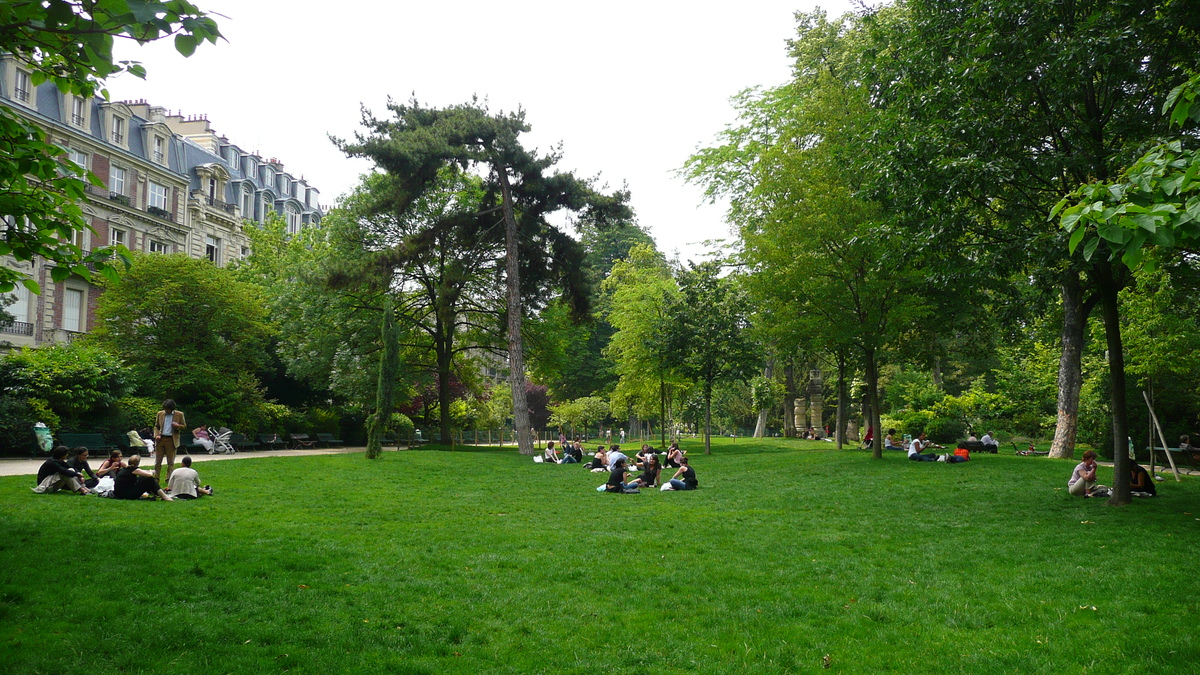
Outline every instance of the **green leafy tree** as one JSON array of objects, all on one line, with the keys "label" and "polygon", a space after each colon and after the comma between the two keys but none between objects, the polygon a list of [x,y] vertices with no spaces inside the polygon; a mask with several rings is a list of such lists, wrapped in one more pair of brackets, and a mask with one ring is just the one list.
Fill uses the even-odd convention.
[{"label": "green leafy tree", "polygon": [[525,312],[555,289],[562,289],[580,318],[587,315],[586,285],[579,269],[581,254],[578,243],[548,221],[552,213],[567,212],[596,224],[628,220],[627,193],[600,194],[591,183],[564,172],[550,173],[561,157],[556,153],[542,155],[524,148],[519,137],[530,129],[522,112],[492,115],[474,102],[440,109],[426,108],[414,100],[407,104],[387,103],[392,119],[378,119],[365,112],[363,122],[368,132],[356,134],[356,143],[334,140],[348,156],[369,158],[395,179],[393,211],[404,214],[437,180],[442,168],[453,165],[485,176],[483,209],[475,214],[478,231],[494,230],[500,224],[504,233],[507,336],[510,380],[513,397],[513,414],[521,453],[534,453],[525,383],[525,358],[521,328]]},{"label": "green leafy tree", "polygon": [[[132,39],[142,44],[174,35],[175,50],[188,57],[201,42],[215,42],[221,37],[215,20],[195,6],[183,0],[13,0],[0,4],[0,51],[8,52],[30,71],[32,86],[51,81],[61,91],[79,96],[108,95],[101,88],[105,78],[122,72],[144,78],[145,69],[136,62],[114,60],[113,46],[116,39]],[[60,282],[73,273],[90,278],[89,264],[111,280],[117,272],[111,261],[115,254],[120,265],[128,262],[128,252],[122,247],[101,247],[89,253],[70,243],[73,233],[90,227],[80,204],[85,198],[85,181],[103,187],[99,179],[65,158],[66,151],[49,140],[46,133],[5,106],[0,106],[0,216],[5,217],[0,240],[0,253],[23,261],[38,256],[57,263],[51,270],[53,281]],[[35,293],[41,290],[35,282],[17,271],[0,266],[0,293],[10,291],[18,281]]]},{"label": "green leafy tree", "polygon": [[610,409],[608,402],[598,397],[582,397],[556,405],[548,407],[551,413],[550,422],[551,426],[561,426],[576,429],[582,429],[586,436],[591,422],[599,422],[609,415]]},{"label": "green leafy tree", "polygon": [[273,332],[260,288],[235,279],[232,272],[184,255],[135,254],[131,269],[116,282],[106,282],[96,310],[96,328],[87,338],[121,358],[133,370],[133,382],[138,393],[156,398],[174,398],[182,408],[190,407],[214,420],[254,425],[254,414],[264,401],[256,375],[266,363],[265,348]]},{"label": "green leafy tree", "polygon": [[666,444],[667,405],[671,390],[684,384],[674,371],[667,336],[674,329],[670,322],[672,308],[678,299],[679,290],[669,265],[652,244],[638,244],[628,251],[628,257],[613,264],[609,275],[602,285],[608,310],[607,321],[616,330],[604,352],[614,362],[618,380],[612,398],[620,409],[653,410],[658,414],[661,442]]},{"label": "green leafy tree", "polygon": [[704,406],[705,452],[711,454],[712,401],[714,384],[723,381],[743,381],[752,376],[762,359],[748,335],[747,302],[745,295],[731,278],[719,276],[720,268],[715,262],[706,262],[680,271],[676,278],[680,293],[669,306],[667,326],[667,362],[681,374],[697,382],[702,388]]}]

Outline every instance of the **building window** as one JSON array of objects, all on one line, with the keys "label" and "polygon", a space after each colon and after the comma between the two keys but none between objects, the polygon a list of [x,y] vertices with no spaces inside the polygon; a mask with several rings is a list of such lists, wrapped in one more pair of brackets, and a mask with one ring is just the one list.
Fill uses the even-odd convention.
[{"label": "building window", "polygon": [[29,73],[23,70],[17,69],[16,73],[14,91],[14,98],[23,103],[29,103],[31,98],[31,79]]},{"label": "building window", "polygon": [[209,177],[207,180],[207,190],[209,198],[215,200],[217,199],[217,180],[213,177]]},{"label": "building window", "polygon": [[87,160],[88,154],[73,148],[68,150],[68,159],[72,162],[85,170],[88,168]]},{"label": "building window", "polygon": [[210,236],[206,236],[205,241],[205,256],[210,262],[220,265],[220,248],[221,240]]},{"label": "building window", "polygon": [[273,186],[275,176],[273,170],[269,167],[264,167],[264,175],[265,177],[264,182],[269,186]]},{"label": "building window", "polygon": [[265,222],[268,218],[270,214],[275,212],[273,196],[269,193],[264,192],[261,199],[262,203],[262,215],[261,220]]},{"label": "building window", "polygon": [[250,251],[249,247],[245,246],[241,246],[241,257],[244,258],[248,257],[250,255]]},{"label": "building window", "polygon": [[[13,317],[13,321],[21,323],[29,323],[29,307],[30,293],[22,284],[18,283],[12,292],[14,299],[5,309]],[[1,321],[0,326],[4,326]]]},{"label": "building window", "polygon": [[301,222],[300,213],[292,206],[288,206],[286,210],[287,226],[287,232],[290,234],[295,234],[301,231]]},{"label": "building window", "polygon": [[61,241],[74,245],[82,248],[82,231],[74,228],[68,236],[58,235]]},{"label": "building window", "polygon": [[81,97],[76,96],[72,98],[72,105],[71,122],[76,126],[83,127],[85,124],[84,110],[85,102]]},{"label": "building window", "polygon": [[165,158],[166,154],[165,147],[165,138],[158,136],[154,136],[154,161],[159,164],[165,164]]},{"label": "building window", "polygon": [[114,115],[112,118],[111,127],[111,138],[113,143],[119,145],[124,145],[125,141],[125,119]]},{"label": "building window", "polygon": [[112,167],[110,178],[110,191],[117,195],[126,195],[126,180],[127,174],[125,169],[118,167]]},{"label": "building window", "polygon": [[167,244],[153,240],[148,240],[148,244],[147,246],[150,253],[164,254],[168,253],[168,248]]},{"label": "building window", "polygon": [[110,246],[127,246],[127,233],[125,230],[114,228],[110,228]]},{"label": "building window", "polygon": [[242,205],[242,216],[246,218],[253,218],[254,211],[253,204],[253,191],[248,188],[243,192]]},{"label": "building window", "polygon": [[77,332],[81,332],[83,301],[83,291],[69,288],[65,290],[64,305],[62,319],[62,328],[68,331]]},{"label": "building window", "polygon": [[165,211],[167,208],[167,196],[168,188],[153,182],[149,182],[149,206],[155,207]]}]

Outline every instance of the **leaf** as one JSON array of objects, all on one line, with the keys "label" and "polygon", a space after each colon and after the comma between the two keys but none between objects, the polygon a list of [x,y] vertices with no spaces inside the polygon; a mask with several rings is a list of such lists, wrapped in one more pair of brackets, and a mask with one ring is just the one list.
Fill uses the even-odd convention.
[{"label": "leaf", "polygon": [[1068,198],[1064,197],[1053,207],[1048,217],[1048,220],[1052,220],[1068,203]]},{"label": "leaf", "polygon": [[1069,242],[1069,250],[1071,254],[1074,254],[1076,248],[1083,239],[1087,230],[1085,227],[1078,227],[1071,236]]},{"label": "leaf", "polygon": [[195,51],[197,44],[197,39],[191,35],[184,33],[176,34],[174,42],[176,50],[185,57],[190,57]]},{"label": "leaf", "polygon": [[1100,238],[1095,238],[1089,240],[1085,246],[1083,252],[1083,256],[1085,260],[1090,261],[1095,251],[1101,240]]}]

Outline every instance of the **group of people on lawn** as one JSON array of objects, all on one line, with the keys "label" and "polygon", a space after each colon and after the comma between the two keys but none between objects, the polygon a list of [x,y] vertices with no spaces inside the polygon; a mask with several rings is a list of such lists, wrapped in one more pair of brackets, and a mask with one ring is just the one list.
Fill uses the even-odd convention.
[{"label": "group of people on lawn", "polygon": [[[620,445],[612,445],[606,450],[603,444],[597,447],[591,461],[585,464],[585,468],[597,473],[609,473],[609,478],[603,489],[607,492],[632,494],[640,492],[640,488],[652,488],[659,485],[663,466],[678,469],[673,477],[661,483],[661,490],[693,490],[698,484],[694,470],[689,464],[685,451],[681,450],[677,441],[672,443],[667,450],[665,460],[660,458],[660,453],[648,444],[643,444],[632,463],[633,467],[642,471],[638,477],[630,480],[630,459],[620,451]],[[554,441],[549,441],[542,457],[544,462],[561,464],[584,463],[583,445],[578,437],[573,442],[560,438],[564,448],[561,457]]]},{"label": "group of people on lawn", "polygon": [[[181,431],[186,425],[182,411],[176,410],[174,400],[167,399],[157,414],[153,432],[155,444],[155,469],[153,473],[140,467],[141,454],[133,454],[126,461],[120,450],[113,450],[94,472],[88,463],[89,449],[81,446],[73,450],[65,446],[57,446],[39,469],[34,492],[45,493],[63,490],[85,495],[95,492],[121,499],[139,499],[145,496],[170,501],[177,499],[192,499],[213,494],[211,486],[201,485],[198,474],[191,466],[193,458],[185,456],[179,469],[174,466]],[[164,491],[159,480],[164,457],[167,461],[168,486]]]}]

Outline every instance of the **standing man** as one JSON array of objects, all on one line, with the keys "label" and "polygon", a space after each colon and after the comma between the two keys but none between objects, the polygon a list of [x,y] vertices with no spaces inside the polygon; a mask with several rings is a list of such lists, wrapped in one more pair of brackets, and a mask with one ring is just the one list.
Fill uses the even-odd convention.
[{"label": "standing man", "polygon": [[623,427],[620,431],[620,444],[624,444],[626,440],[626,431]]},{"label": "standing man", "polygon": [[153,430],[155,445],[155,466],[154,479],[159,482],[161,471],[161,466],[164,455],[166,455],[168,466],[168,479],[173,471],[176,452],[180,442],[180,430],[186,427],[185,417],[182,411],[175,410],[175,403],[173,399],[168,399],[163,402],[163,409],[158,412]]}]

